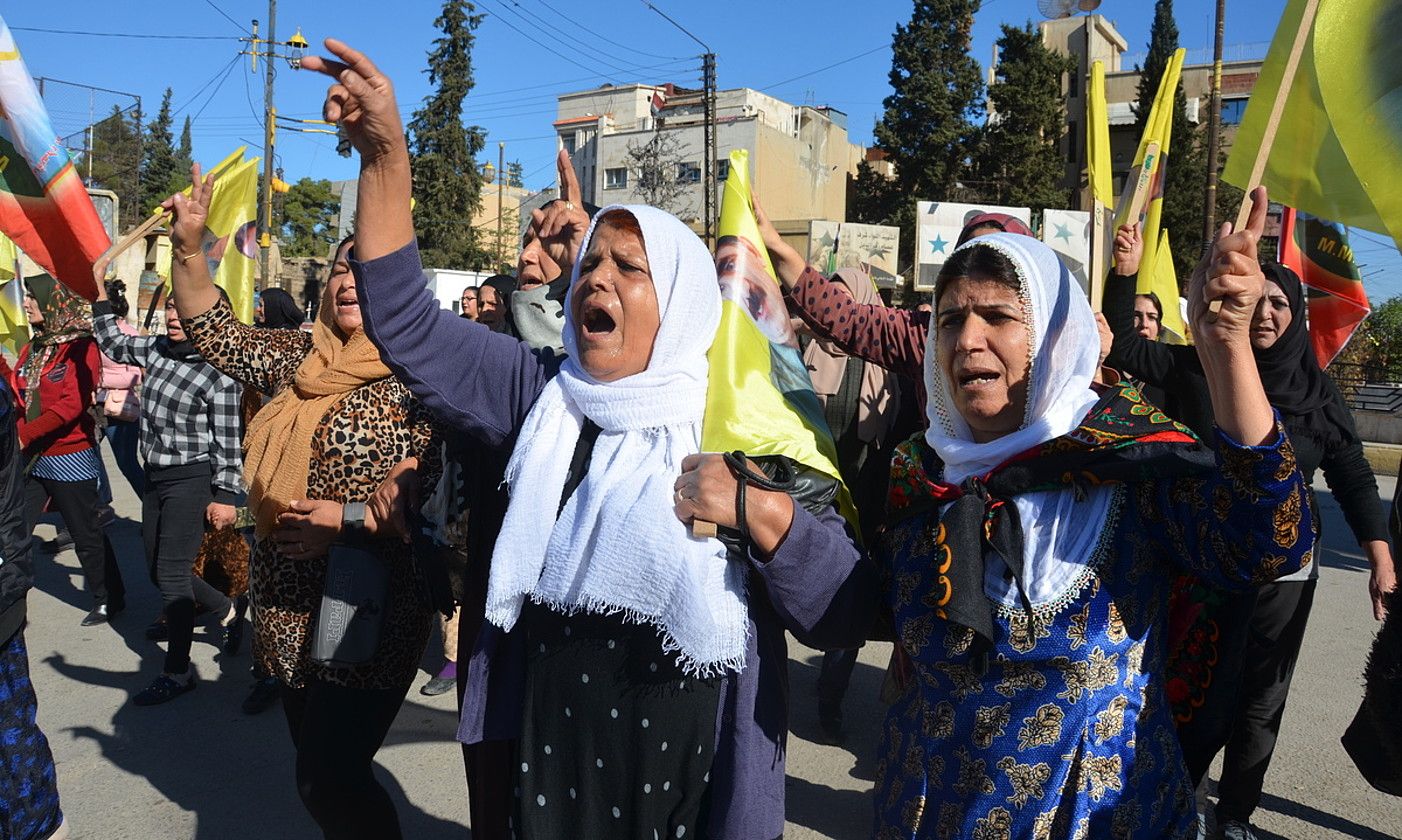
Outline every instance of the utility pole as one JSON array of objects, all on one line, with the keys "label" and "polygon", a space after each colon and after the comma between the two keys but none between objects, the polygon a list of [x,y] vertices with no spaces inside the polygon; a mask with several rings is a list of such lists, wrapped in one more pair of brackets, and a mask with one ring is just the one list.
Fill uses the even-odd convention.
[{"label": "utility pole", "polygon": [[497,271],[501,270],[505,262],[505,252],[503,236],[504,198],[504,177],[505,173],[504,156],[504,142],[499,142],[499,163],[495,174],[497,181],[498,212],[497,219]]},{"label": "utility pole", "polygon": [[647,0],[643,0],[644,4],[706,50],[701,57],[703,62],[703,89],[704,159],[703,167],[705,216],[703,225],[704,237],[708,247],[715,248],[714,228],[717,203],[715,172],[716,162],[715,109],[716,87],[716,56],[707,44],[701,40]]},{"label": "utility pole", "polygon": [[1222,90],[1222,71],[1224,44],[1225,0],[1216,0],[1216,23],[1211,97],[1209,110],[1207,164],[1203,240],[1204,246],[1214,240],[1216,224],[1215,214],[1218,183],[1218,162],[1220,138]]},{"label": "utility pole", "polygon": [[[270,285],[270,253],[272,233],[272,203],[277,116],[274,101],[274,89],[276,74],[275,59],[286,59],[294,69],[298,66],[309,45],[299,30],[288,42],[277,42],[275,33],[277,0],[269,0],[268,23],[266,38],[259,38],[259,20],[252,21],[251,38],[241,39],[250,45],[246,53],[252,57],[252,69],[256,74],[259,57],[266,59],[264,96],[265,114],[263,160],[263,170],[260,187],[258,218],[261,274],[264,287]],[[287,52],[279,51],[278,47],[288,47]]]}]

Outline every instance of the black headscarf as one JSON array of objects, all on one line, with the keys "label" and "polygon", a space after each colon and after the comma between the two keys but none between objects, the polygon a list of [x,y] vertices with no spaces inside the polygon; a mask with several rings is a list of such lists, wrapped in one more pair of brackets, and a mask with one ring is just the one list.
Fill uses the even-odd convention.
[{"label": "black headscarf", "polygon": [[276,329],[300,329],[303,319],[303,313],[291,295],[281,288],[269,288],[260,292],[265,316],[262,327]]},{"label": "black headscarf", "polygon": [[511,314],[511,299],[517,287],[517,279],[509,275],[497,274],[486,279],[479,285],[479,314],[481,310],[480,295],[481,288],[486,287],[493,288],[502,312],[502,321],[503,331],[515,335]]},{"label": "black headscarf", "polygon": [[1352,442],[1356,434],[1332,380],[1321,370],[1308,333],[1305,293],[1300,278],[1289,267],[1273,262],[1264,262],[1261,267],[1268,281],[1277,285],[1289,300],[1292,319],[1285,331],[1270,348],[1253,350],[1263,386],[1269,401],[1279,412],[1290,435],[1311,437],[1322,445]]}]

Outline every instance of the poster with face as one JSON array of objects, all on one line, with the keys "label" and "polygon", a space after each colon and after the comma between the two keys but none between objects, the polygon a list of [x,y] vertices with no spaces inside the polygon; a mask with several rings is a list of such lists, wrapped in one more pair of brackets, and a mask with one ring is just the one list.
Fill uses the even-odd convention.
[{"label": "poster with face", "polygon": [[917,290],[932,291],[941,268],[955,248],[960,234],[968,221],[983,213],[1000,213],[1015,217],[1030,226],[1031,208],[944,202],[919,201],[917,205],[916,262],[915,286]]},{"label": "poster with face", "polygon": [[763,256],[747,238],[736,236],[724,236],[718,242],[716,254],[717,272],[722,299],[730,301],[747,314],[770,344],[771,378],[777,390],[792,402],[792,395],[806,390],[811,397],[812,388],[807,369],[803,363],[797,337],[792,327],[779,285],[768,273]]},{"label": "poster with face", "polygon": [[1089,212],[1069,210],[1045,209],[1043,213],[1041,240],[1055,251],[1080,284],[1083,290],[1089,292],[1088,271],[1090,256],[1091,218]]}]

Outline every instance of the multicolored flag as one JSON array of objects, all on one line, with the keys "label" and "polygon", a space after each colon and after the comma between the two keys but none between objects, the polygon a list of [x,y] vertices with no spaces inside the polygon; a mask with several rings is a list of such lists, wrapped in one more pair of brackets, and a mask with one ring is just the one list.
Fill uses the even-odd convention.
[{"label": "multicolored flag", "polygon": [[1342,226],[1287,207],[1283,213],[1279,243],[1279,261],[1296,272],[1307,290],[1308,319],[1311,342],[1321,367],[1327,367],[1348,342],[1371,309],[1346,233]]},{"label": "multicolored flag", "polygon": [[[1176,93],[1186,52],[1181,47],[1174,54],[1166,68],[1150,111],[1134,162],[1134,167],[1143,167],[1151,171],[1152,180],[1141,231],[1144,248],[1141,265],[1156,266],[1161,231],[1165,173],[1169,155]],[[1151,144],[1157,144],[1159,152],[1157,156],[1148,155]],[[1116,218],[1116,227],[1136,220]],[[1175,286],[1174,301],[1178,297]]]},{"label": "multicolored flag", "polygon": [[54,131],[42,101],[7,25],[0,17],[0,231],[13,239],[28,257],[75,292],[89,300],[96,299],[97,288],[92,275],[94,262],[110,246],[110,238],[67,152]]},{"label": "multicolored flag", "polygon": [[[774,271],[752,210],[748,153],[744,150],[731,151],[729,175],[725,183],[718,229],[716,261],[722,299],[722,316],[709,356],[711,381],[702,428],[702,450],[710,452],[744,451],[749,456],[781,455],[839,480],[835,447],[818,400],[812,388]],[[853,521],[855,512],[844,489],[843,510]]]},{"label": "multicolored flag", "polygon": [[[1402,74],[1398,74],[1397,45],[1402,42],[1402,19],[1393,0],[1322,0],[1293,81],[1262,179],[1272,200],[1339,223],[1390,235],[1395,242],[1402,242],[1402,193],[1393,180],[1402,168],[1402,122],[1397,119],[1397,102],[1402,96]],[[1261,146],[1272,103],[1280,89],[1288,56],[1303,17],[1306,0],[1289,0],[1241,123],[1222,178],[1244,189]]]},{"label": "multicolored flag", "polygon": [[235,314],[243,323],[252,324],[254,316],[254,266],[259,253],[256,234],[256,204],[259,157],[224,167],[214,182],[203,245],[212,278],[229,296]]}]

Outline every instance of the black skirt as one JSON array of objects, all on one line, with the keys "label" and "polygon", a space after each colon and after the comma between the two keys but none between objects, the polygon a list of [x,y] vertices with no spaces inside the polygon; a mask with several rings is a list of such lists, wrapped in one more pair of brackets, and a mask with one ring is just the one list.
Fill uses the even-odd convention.
[{"label": "black skirt", "polygon": [[528,640],[525,705],[516,765],[517,785],[512,831],[520,840],[553,840],[557,838],[634,838],[652,840],[703,837],[720,697],[720,678],[701,680],[686,675],[662,649],[660,637],[654,627],[628,624],[617,617],[578,614],[567,617],[544,607],[526,605],[521,618]]}]

